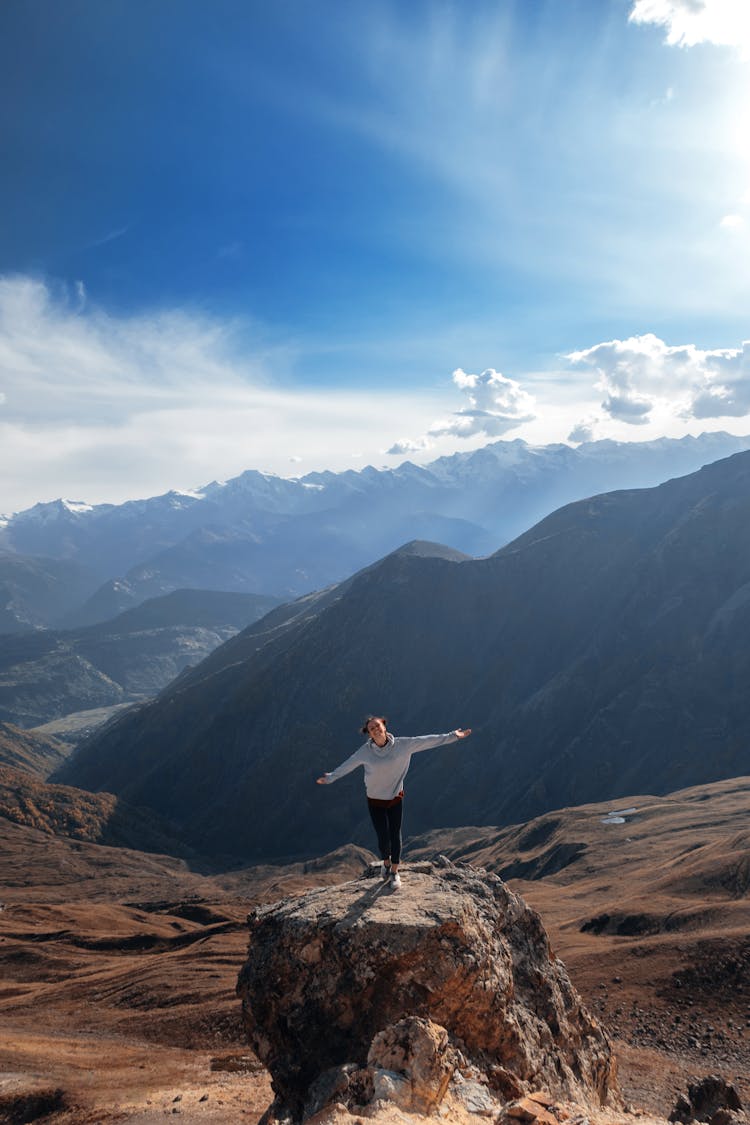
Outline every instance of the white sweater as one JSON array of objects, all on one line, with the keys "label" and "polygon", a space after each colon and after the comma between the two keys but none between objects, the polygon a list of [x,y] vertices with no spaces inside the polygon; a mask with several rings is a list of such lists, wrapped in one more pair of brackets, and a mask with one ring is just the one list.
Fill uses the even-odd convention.
[{"label": "white sweater", "polygon": [[333,783],[360,766],[364,767],[366,792],[368,797],[379,800],[392,800],[401,792],[412,754],[456,741],[458,737],[454,731],[450,733],[412,737],[396,737],[388,732],[386,745],[380,748],[370,739],[336,769],[324,775],[326,784]]}]

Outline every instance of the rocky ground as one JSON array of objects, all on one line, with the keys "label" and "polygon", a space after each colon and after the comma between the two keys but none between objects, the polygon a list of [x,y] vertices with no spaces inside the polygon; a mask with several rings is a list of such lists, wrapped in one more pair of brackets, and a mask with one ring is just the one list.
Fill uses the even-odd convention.
[{"label": "rocky ground", "polygon": [[[247,949],[246,915],[250,906],[356,877],[371,857],[354,848],[311,863],[208,875],[192,872],[184,861],[67,839],[27,826],[0,821],[0,1121],[46,1120],[73,1125],[97,1122],[185,1120],[220,1122],[257,1121],[273,1097],[268,1076],[248,1048],[234,987]],[[439,850],[495,870],[526,863],[525,875],[548,874],[508,880],[542,915],[553,945],[588,1007],[613,1038],[624,1101],[649,1116],[665,1116],[691,1081],[713,1072],[735,1082],[745,1106],[750,1104],[750,904],[746,876],[750,780],[740,779],[665,799],[632,798],[637,809],[619,824],[603,824],[604,806],[566,810],[515,831],[461,829],[412,843],[411,861]],[[406,863],[402,893],[408,897],[410,864]]]}]

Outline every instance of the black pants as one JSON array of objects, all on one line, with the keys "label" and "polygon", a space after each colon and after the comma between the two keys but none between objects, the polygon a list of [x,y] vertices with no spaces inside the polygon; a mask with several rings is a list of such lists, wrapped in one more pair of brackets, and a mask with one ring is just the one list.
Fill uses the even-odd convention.
[{"label": "black pants", "polygon": [[387,807],[368,805],[370,814],[377,836],[381,859],[390,859],[392,863],[397,865],[400,861],[402,841],[401,831],[403,812],[403,801],[399,799],[397,803]]}]

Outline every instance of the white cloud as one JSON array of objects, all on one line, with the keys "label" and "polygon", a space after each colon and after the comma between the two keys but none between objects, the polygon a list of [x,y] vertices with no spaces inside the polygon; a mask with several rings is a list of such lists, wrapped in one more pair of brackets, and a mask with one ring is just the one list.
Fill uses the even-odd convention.
[{"label": "white cloud", "polygon": [[596,431],[598,420],[594,415],[581,420],[572,428],[567,437],[567,441],[576,444],[593,440]]},{"label": "white cloud", "polygon": [[643,425],[650,421],[652,413],[656,411],[684,419],[696,419],[744,416],[750,412],[750,342],[744,342],[741,348],[703,350],[693,345],[670,346],[653,334],[607,342],[567,355],[573,365],[592,367],[597,375],[596,389],[605,394],[601,407],[604,416],[629,424]]},{"label": "white cloud", "polygon": [[111,230],[103,236],[88,243],[86,247],[92,249],[102,246],[118,239],[126,234],[130,228],[130,224],[123,227]]},{"label": "white cloud", "polygon": [[674,87],[669,86],[665,91],[664,94],[658,97],[651,99],[649,103],[649,110],[655,110],[666,106],[675,99],[675,92]]},{"label": "white cloud", "polygon": [[690,412],[694,418],[731,417],[743,417],[750,413],[750,341],[745,341],[740,349],[726,349],[705,353],[709,376],[704,387],[695,394],[691,403]]},{"label": "white cloud", "polygon": [[746,225],[744,217],[735,213],[725,215],[721,220],[720,223],[721,228],[729,230],[743,230]]},{"label": "white cloud", "polygon": [[690,47],[703,43],[740,48],[745,57],[750,56],[750,8],[746,0],[636,0],[628,18],[632,22],[642,24],[654,24],[665,28],[667,32],[666,41],[669,45]]},{"label": "white cloud", "polygon": [[448,434],[464,438],[479,434],[491,437],[497,437],[535,418],[533,397],[524,390],[517,381],[506,377],[490,367],[480,374],[467,374],[460,368],[453,372],[453,382],[468,398],[469,406],[457,411],[448,419],[435,422],[427,432],[432,436],[440,436]]},{"label": "white cloud", "polygon": [[432,448],[432,443],[425,437],[416,439],[401,439],[397,441],[389,448],[383,451],[386,455],[400,456],[423,451]]},{"label": "white cloud", "polygon": [[450,437],[465,439],[480,437],[496,438],[536,418],[534,398],[524,390],[518,382],[491,368],[485,370],[480,374],[468,374],[458,367],[452,374],[454,385],[467,397],[469,405],[453,412],[450,416],[435,421],[421,437],[401,439],[384,452],[396,456],[425,450],[432,447],[435,439]]},{"label": "white cloud", "polygon": [[652,409],[654,404],[652,400],[634,394],[630,389],[626,389],[622,394],[610,393],[602,404],[604,410],[612,417],[632,425],[646,425],[649,420],[648,416]]}]

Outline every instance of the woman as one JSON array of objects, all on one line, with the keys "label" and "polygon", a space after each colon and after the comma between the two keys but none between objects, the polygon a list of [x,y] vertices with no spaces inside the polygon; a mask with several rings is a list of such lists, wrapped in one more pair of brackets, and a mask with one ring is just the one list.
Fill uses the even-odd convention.
[{"label": "woman", "polygon": [[362,728],[362,733],[368,735],[368,741],[336,769],[317,778],[317,785],[331,784],[360,766],[364,766],[365,782],[369,811],[376,832],[382,862],[381,873],[395,891],[402,885],[398,870],[401,856],[401,831],[404,793],[403,784],[413,754],[465,738],[471,734],[471,729],[458,729],[447,734],[412,737],[396,737],[387,731],[385,718],[381,716],[370,716]]}]

